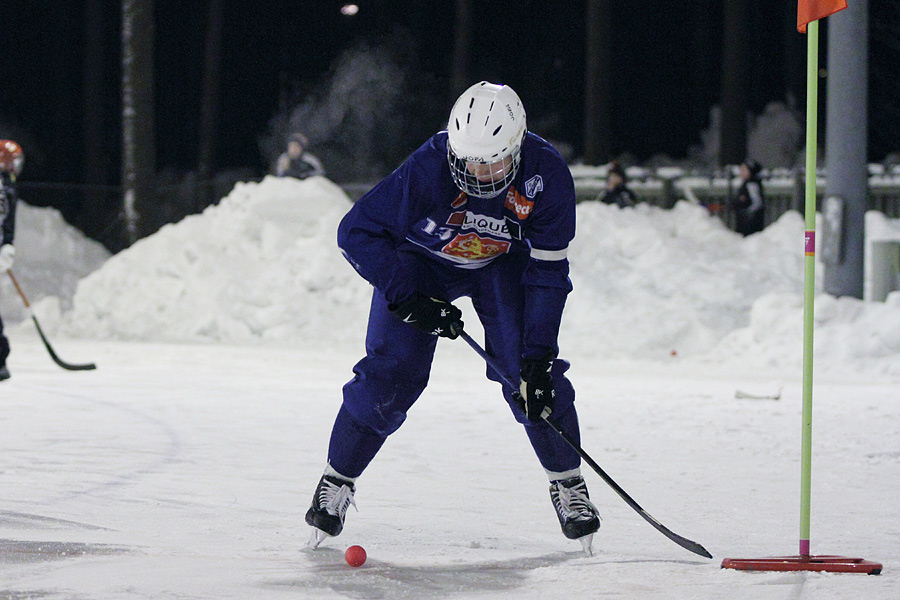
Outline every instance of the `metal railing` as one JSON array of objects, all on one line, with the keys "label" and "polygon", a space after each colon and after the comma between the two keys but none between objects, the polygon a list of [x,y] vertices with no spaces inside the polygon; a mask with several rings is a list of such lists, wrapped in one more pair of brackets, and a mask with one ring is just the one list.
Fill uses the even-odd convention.
[{"label": "metal railing", "polygon": [[[638,201],[664,208],[671,208],[677,202],[683,200],[704,206],[730,224],[733,216],[728,204],[736,195],[740,185],[736,167],[705,171],[694,171],[675,168],[644,169],[640,168],[628,168],[628,186],[637,196]],[[789,210],[803,211],[805,203],[805,170],[797,168],[766,170],[762,172],[762,183],[766,199],[766,225],[772,223]],[[890,218],[900,218],[900,165],[888,168],[873,163],[869,168],[868,197],[868,210],[880,211]],[[606,189],[606,167],[572,166],[577,201],[597,200]],[[817,206],[824,196],[828,175],[823,171],[817,173]]]},{"label": "metal railing", "polygon": [[[52,206],[61,212],[67,221],[114,252],[127,247],[126,225],[122,209],[122,187],[115,185],[89,185],[85,184],[20,181],[18,185],[20,199],[36,206]],[[630,187],[640,202],[664,208],[671,208],[679,201],[690,201],[706,207],[731,227],[734,216],[728,205],[740,186],[736,167],[702,171],[667,167],[650,169],[632,167],[627,170]],[[236,181],[259,181],[256,177],[244,172],[220,176],[210,182],[188,178],[167,181],[162,177],[154,188],[156,193],[155,214],[150,216],[154,229],[199,212],[228,194]],[[766,225],[772,223],[789,210],[804,211],[804,173],[802,169],[764,170],[762,179],[766,200]],[[882,212],[887,218],[900,218],[900,166],[888,167],[874,164],[869,166],[868,209]],[[606,188],[606,168],[574,165],[571,169],[575,184],[576,197],[579,202],[597,200]],[[378,182],[343,182],[338,184],[354,202]],[[817,197],[821,200],[825,190],[826,174],[820,171],[817,175]]]}]

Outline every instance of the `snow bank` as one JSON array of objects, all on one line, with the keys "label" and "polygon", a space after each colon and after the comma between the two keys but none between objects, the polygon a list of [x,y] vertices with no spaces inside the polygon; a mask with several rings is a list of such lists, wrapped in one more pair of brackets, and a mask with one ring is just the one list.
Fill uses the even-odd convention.
[{"label": "snow bank", "polygon": [[[69,335],[103,339],[250,344],[361,343],[371,288],[344,261],[334,241],[337,224],[351,204],[346,195],[327,179],[298,180],[267,178],[263,182],[239,184],[219,205],[169,226],[114,257],[79,283],[72,309],[62,316],[61,330]],[[690,360],[788,366],[801,364],[804,222],[798,213],[790,212],[759,234],[744,238],[732,232],[698,206],[683,201],[670,211],[644,205],[629,210],[594,202],[578,205],[578,234],[569,251],[575,290],[568,301],[561,334],[563,353],[627,359]],[[819,295],[816,311],[816,365],[900,377],[900,315],[896,296],[880,304]],[[475,322],[469,313],[468,322],[475,333]]]},{"label": "snow bank", "polygon": [[285,343],[341,337],[343,326],[355,316],[363,320],[370,290],[340,255],[335,243],[335,230],[351,202],[338,187],[323,177],[304,180],[268,177],[259,183],[241,183],[217,205],[168,226],[113,257],[103,267],[80,283],[74,298],[74,308],[64,317],[63,330],[68,334],[87,337],[152,341],[255,343],[266,341]]},{"label": "snow bank", "polygon": [[746,239],[730,231],[698,205],[681,202],[668,211],[643,204],[628,210],[601,203],[581,203],[578,210],[578,235],[569,252],[574,290],[569,300],[563,330],[566,346],[611,356],[658,358],[671,355],[672,350],[683,356],[709,350],[731,330],[749,325],[749,314],[754,301],[766,292],[802,292],[803,263],[803,223],[798,214],[790,212],[759,234]]},{"label": "snow bank", "polygon": [[[79,231],[66,223],[59,212],[51,208],[32,207],[21,200],[17,205],[15,244],[17,253],[13,271],[30,303],[36,307],[40,303],[55,308],[56,312],[70,308],[78,281],[102,265],[111,255],[102,245],[86,237]],[[12,324],[27,318],[27,312],[21,299],[6,274],[2,273],[0,277],[0,313],[5,323]]]}]

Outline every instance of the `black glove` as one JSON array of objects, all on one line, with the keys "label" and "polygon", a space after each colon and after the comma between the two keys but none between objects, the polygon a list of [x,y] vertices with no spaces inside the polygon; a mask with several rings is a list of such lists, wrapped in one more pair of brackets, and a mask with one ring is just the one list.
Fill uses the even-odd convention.
[{"label": "black glove", "polygon": [[450,303],[416,293],[410,298],[399,304],[391,304],[387,307],[396,316],[405,322],[415,326],[430,334],[452,339],[456,339],[463,330],[462,311]]},{"label": "black glove", "polygon": [[523,359],[520,371],[520,388],[516,400],[530,421],[537,422],[551,413],[555,398],[555,392],[551,370],[553,362],[553,358],[538,358],[536,359]]}]

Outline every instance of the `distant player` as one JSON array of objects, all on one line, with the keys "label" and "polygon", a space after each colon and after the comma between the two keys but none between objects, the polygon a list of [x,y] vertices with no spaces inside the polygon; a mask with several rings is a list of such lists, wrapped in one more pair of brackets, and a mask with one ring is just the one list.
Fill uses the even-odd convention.
[{"label": "distant player", "polygon": [[[16,142],[9,140],[0,140],[0,274],[4,275],[13,265],[15,254],[13,243],[14,239],[17,196],[15,188],[15,181],[24,164],[24,157],[22,149]],[[10,374],[6,364],[6,360],[10,352],[9,340],[3,335],[3,323],[0,317],[0,381],[9,379]]]},{"label": "distant player", "polygon": [[572,385],[565,375],[570,364],[558,358],[557,340],[563,308],[571,288],[566,250],[575,233],[575,197],[573,179],[562,157],[549,143],[526,130],[526,115],[520,99],[510,87],[482,82],[463,92],[452,109],[447,130],[435,134],[390,175],[354,204],[339,226],[338,245],[359,274],[374,286],[366,342],[366,355],[354,368],[355,377],[343,387],[343,402],[333,427],[325,470],[305,519],[314,529],[310,546],[341,533],[347,508],[354,503],[355,483],[387,438],[401,426],[408,411],[426,387],[438,337],[457,338],[463,327],[461,311],[450,302],[462,296],[470,297],[486,335],[485,346],[506,373],[521,377],[519,389],[504,384],[490,368],[486,376],[503,385],[503,394],[517,420],[522,423],[539,460],[549,476],[551,498],[565,537],[581,540],[587,551],[600,521],[580,472],[580,456],[540,417],[546,410],[576,440],[580,438]]}]

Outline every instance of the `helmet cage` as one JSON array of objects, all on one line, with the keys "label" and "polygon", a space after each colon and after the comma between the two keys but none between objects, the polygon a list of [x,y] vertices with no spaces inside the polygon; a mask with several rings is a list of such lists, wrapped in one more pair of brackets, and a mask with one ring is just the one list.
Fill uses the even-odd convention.
[{"label": "helmet cage", "polygon": [[457,156],[448,142],[448,160],[452,178],[458,187],[469,196],[486,199],[495,197],[510,185],[517,175],[520,162],[519,146],[514,147],[510,154],[490,161],[482,160],[473,160],[473,157],[463,158]]}]

